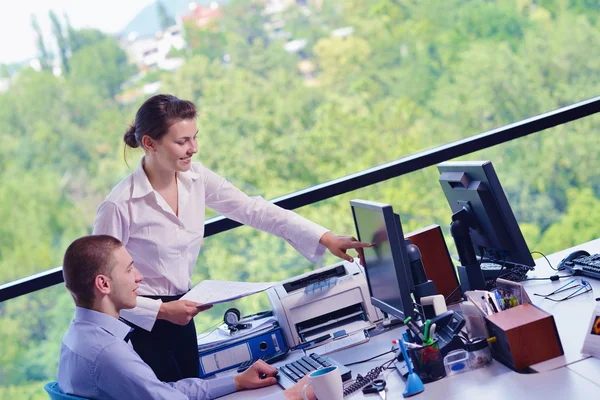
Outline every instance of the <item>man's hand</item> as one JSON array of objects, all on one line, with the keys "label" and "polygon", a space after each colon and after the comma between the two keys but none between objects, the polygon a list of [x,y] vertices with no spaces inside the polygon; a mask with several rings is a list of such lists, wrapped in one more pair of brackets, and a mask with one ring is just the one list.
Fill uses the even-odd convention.
[{"label": "man's hand", "polygon": [[360,242],[355,238],[350,236],[339,236],[327,231],[320,239],[320,243],[322,244],[334,255],[350,262],[354,262],[354,259],[345,252],[349,249],[354,249],[357,251],[360,262],[360,264],[364,266],[364,255],[363,248],[368,247],[372,247],[372,244]]},{"label": "man's hand", "polygon": [[[294,385],[288,389],[284,391],[284,393],[286,400],[303,400],[302,395],[302,389],[304,385],[308,382],[309,379],[308,374],[299,381]],[[316,400],[316,396],[313,389],[311,385],[306,391],[306,395],[309,400]]]},{"label": "man's hand", "polygon": [[235,376],[234,379],[237,390],[253,389],[272,385],[278,382],[275,377],[278,372],[277,368],[270,365],[261,360],[257,360],[252,366],[242,373]]},{"label": "man's hand", "polygon": [[157,317],[159,319],[163,319],[182,326],[187,325],[198,313],[212,308],[212,305],[204,305],[188,300],[179,300],[161,304]]}]

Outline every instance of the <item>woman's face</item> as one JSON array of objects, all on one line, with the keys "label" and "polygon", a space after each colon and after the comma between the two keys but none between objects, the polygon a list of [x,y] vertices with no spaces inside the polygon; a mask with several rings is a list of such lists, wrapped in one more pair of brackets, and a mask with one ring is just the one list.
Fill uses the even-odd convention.
[{"label": "woman's face", "polygon": [[156,150],[155,154],[161,165],[165,168],[183,172],[190,170],[192,156],[198,151],[197,142],[197,135],[198,131],[195,119],[185,119],[174,123],[160,141],[156,143]]}]

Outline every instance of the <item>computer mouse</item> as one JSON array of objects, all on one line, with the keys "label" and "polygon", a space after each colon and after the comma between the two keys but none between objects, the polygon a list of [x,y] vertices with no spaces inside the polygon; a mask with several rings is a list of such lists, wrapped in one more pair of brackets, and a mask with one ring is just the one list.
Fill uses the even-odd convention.
[{"label": "computer mouse", "polygon": [[558,270],[562,270],[566,268],[568,265],[566,264],[577,258],[590,255],[590,253],[584,250],[577,250],[571,253],[560,262],[557,267]]}]

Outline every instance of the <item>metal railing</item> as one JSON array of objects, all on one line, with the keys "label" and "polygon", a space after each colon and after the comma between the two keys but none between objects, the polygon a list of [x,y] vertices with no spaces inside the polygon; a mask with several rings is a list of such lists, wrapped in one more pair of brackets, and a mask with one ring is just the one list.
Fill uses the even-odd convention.
[{"label": "metal railing", "polygon": [[[427,150],[372,168],[273,199],[272,202],[285,209],[295,209],[406,174],[452,159],[485,149],[585,117],[600,112],[600,96],[577,103],[457,141]],[[0,285],[0,302],[52,286],[63,282],[62,267],[57,267],[52,269],[8,283]],[[237,227],[241,224],[220,215],[205,222],[205,238]]]}]

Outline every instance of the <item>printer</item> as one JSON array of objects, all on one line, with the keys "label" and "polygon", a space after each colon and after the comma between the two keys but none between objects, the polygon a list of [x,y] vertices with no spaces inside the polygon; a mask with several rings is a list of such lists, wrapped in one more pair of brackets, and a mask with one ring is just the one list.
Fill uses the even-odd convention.
[{"label": "printer", "polygon": [[367,330],[373,328],[376,322],[382,320],[383,314],[371,304],[369,291],[364,272],[356,263],[344,262],[321,268],[280,282],[267,290],[267,294],[272,306],[273,312],[281,327],[287,343],[290,348],[309,342],[315,338],[345,330],[348,334],[362,330]]}]

